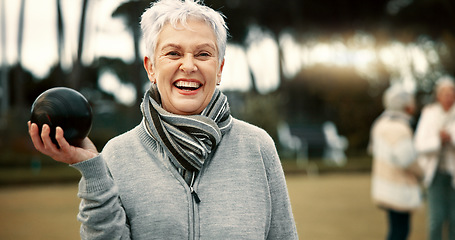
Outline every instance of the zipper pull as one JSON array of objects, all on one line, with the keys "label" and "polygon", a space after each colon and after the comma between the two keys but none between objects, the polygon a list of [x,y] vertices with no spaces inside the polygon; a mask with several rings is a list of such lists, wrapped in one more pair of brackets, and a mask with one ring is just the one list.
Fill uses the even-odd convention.
[{"label": "zipper pull", "polygon": [[196,203],[199,204],[201,201],[196,192],[195,192],[193,187],[190,187],[190,189],[191,193],[194,198]]}]

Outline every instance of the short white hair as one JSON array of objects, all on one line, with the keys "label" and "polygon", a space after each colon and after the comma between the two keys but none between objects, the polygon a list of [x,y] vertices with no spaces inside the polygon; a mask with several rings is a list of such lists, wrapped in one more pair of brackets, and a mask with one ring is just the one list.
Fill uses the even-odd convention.
[{"label": "short white hair", "polygon": [[189,17],[204,21],[211,27],[215,35],[218,53],[218,61],[221,62],[224,58],[227,41],[227,27],[222,14],[204,5],[198,0],[159,0],[152,4],[142,15],[140,24],[145,42],[146,50],[146,54],[154,64],[154,58],[158,35],[165,24],[169,23],[176,28],[179,23],[185,26]]},{"label": "short white hair", "polygon": [[386,110],[397,111],[404,111],[406,108],[415,104],[414,94],[406,90],[402,87],[398,85],[393,85],[386,90],[383,96],[383,103],[384,107]]},{"label": "short white hair", "polygon": [[455,85],[453,77],[449,76],[450,75],[445,75],[441,77],[436,81],[434,89],[435,89],[435,94],[437,95],[440,91],[441,89],[449,87],[453,89],[455,89]]}]

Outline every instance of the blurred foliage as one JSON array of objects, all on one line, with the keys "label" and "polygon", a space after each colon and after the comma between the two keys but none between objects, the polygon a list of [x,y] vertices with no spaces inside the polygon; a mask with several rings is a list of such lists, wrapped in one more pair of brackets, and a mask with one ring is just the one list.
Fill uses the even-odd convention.
[{"label": "blurred foliage", "polygon": [[258,126],[260,126],[270,134],[272,138],[277,139],[277,123],[284,120],[282,115],[283,105],[282,107],[283,102],[280,93],[276,92],[269,94],[263,95],[255,93],[233,94],[227,93],[228,99],[233,99],[234,101],[230,100],[231,114],[235,117]]},{"label": "blurred foliage", "polygon": [[[321,123],[325,121],[333,121],[337,127],[340,134],[346,136],[349,140],[350,149],[364,151],[369,139],[369,129],[373,121],[382,111],[382,98],[381,94],[373,94],[371,93],[369,83],[349,69],[341,68],[337,69],[333,67],[329,68],[320,66],[304,71],[294,79],[285,83],[281,90],[286,93],[284,103],[285,118],[290,122],[296,124],[304,122],[308,124]],[[381,81],[382,85],[375,87],[379,93],[388,87],[388,81]]]}]

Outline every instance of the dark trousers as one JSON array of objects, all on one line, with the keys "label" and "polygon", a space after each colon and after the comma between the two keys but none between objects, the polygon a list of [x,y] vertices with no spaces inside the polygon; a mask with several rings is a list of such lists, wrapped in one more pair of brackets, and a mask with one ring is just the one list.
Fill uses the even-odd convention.
[{"label": "dark trousers", "polygon": [[387,211],[389,227],[389,231],[388,233],[387,240],[406,240],[408,237],[410,229],[410,213],[408,212],[399,212],[392,210],[387,210]]},{"label": "dark trousers", "polygon": [[449,174],[440,172],[436,172],[433,180],[431,185],[428,189],[428,193],[429,227],[429,240],[439,240],[443,239],[443,233],[444,225],[448,224],[449,231],[448,235],[450,240],[455,240],[455,190],[452,185],[452,176]]}]

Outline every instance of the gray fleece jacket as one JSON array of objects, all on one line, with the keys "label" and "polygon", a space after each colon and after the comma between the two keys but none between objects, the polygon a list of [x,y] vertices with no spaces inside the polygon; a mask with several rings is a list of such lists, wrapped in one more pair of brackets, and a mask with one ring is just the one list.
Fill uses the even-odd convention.
[{"label": "gray fleece jacket", "polygon": [[234,119],[232,129],[225,134],[214,155],[205,162],[193,185],[194,191],[200,200],[199,204],[189,186],[166,157],[163,148],[147,134],[142,123],[130,131],[113,139],[107,143],[100,155],[92,159],[73,165],[82,173],[78,196],[82,199],[79,210],[78,219],[81,223],[81,239],[88,239],[225,239],[298,239],[283,171],[273,141],[265,131],[247,123]]}]

